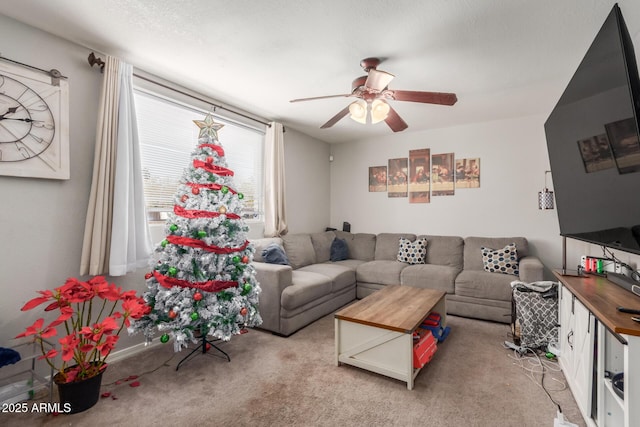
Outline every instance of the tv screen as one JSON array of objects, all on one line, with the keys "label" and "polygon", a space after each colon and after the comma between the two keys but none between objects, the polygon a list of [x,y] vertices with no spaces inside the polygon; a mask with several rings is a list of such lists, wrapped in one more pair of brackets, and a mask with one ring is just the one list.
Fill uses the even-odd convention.
[{"label": "tv screen", "polygon": [[545,131],[554,187],[561,235],[633,253],[640,254],[640,140],[638,136],[638,118],[640,114],[640,84],[633,46],[619,7],[615,4],[545,124]]}]

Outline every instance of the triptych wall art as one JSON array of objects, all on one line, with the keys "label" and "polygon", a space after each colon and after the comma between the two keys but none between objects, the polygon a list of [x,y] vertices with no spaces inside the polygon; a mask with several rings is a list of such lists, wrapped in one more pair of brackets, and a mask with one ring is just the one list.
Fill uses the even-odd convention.
[{"label": "triptych wall art", "polygon": [[457,189],[480,188],[480,158],[455,158],[454,153],[431,154],[431,149],[409,150],[409,157],[389,159],[388,165],[369,167],[369,192],[386,192],[389,198],[409,197],[409,203],[430,203],[431,197],[444,196],[453,196]]}]

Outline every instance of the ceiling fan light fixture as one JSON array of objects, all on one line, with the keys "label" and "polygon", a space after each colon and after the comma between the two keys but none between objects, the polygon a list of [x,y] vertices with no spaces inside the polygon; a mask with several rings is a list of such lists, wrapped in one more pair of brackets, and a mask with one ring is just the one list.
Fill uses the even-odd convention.
[{"label": "ceiling fan light fixture", "polygon": [[390,105],[381,99],[377,99],[372,102],[371,107],[371,120],[372,124],[379,123],[387,118],[390,111]]},{"label": "ceiling fan light fixture", "polygon": [[394,75],[380,70],[373,69],[369,70],[367,79],[365,83],[365,87],[372,90],[376,92],[380,92],[386,88],[391,81],[395,77]]},{"label": "ceiling fan light fixture", "polygon": [[350,118],[359,123],[366,124],[367,112],[367,105],[365,101],[359,99],[359,100],[355,101],[349,105]]},{"label": "ceiling fan light fixture", "polygon": [[367,74],[354,79],[351,84],[351,93],[294,99],[289,102],[295,102],[333,98],[351,97],[358,99],[346,106],[320,127],[322,129],[328,129],[348,115],[355,121],[362,124],[374,124],[384,121],[393,132],[399,132],[407,129],[408,125],[385,100],[389,100],[428,104],[435,104],[451,106],[457,102],[457,97],[455,93],[414,91],[410,90],[389,90],[388,85],[394,79],[394,75],[385,71],[378,70],[377,66],[383,61],[379,58],[371,57],[362,60],[360,64]]}]

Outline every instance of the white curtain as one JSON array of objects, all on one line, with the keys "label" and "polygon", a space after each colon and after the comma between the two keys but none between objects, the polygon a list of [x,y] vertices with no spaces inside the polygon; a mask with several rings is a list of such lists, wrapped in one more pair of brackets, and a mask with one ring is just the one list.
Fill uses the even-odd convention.
[{"label": "white curtain", "polygon": [[130,64],[121,63],[119,69],[120,91],[116,156],[111,239],[109,262],[109,276],[119,276],[143,267],[148,266],[152,245],[147,221],[138,134],[132,80],[133,68]]},{"label": "white curtain", "polygon": [[98,120],[92,184],[85,228],[80,274],[107,274],[117,276],[147,265],[151,250],[151,246],[145,209],[139,151],[132,82],[132,67],[115,58],[107,56],[104,69],[104,76]]},{"label": "white curtain", "polygon": [[265,188],[265,220],[264,233],[265,237],[283,236],[288,230],[286,221],[285,204],[285,176],[284,153],[284,133],[282,123],[271,122],[266,131],[265,138],[264,164],[265,174],[264,184]]}]

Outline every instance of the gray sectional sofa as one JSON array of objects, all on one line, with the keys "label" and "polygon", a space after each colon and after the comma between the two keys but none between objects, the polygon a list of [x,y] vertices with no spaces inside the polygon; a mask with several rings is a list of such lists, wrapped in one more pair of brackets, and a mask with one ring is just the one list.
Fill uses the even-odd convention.
[{"label": "gray sectional sofa", "polygon": [[[360,299],[388,285],[403,285],[442,290],[446,292],[447,310],[449,314],[507,323],[511,321],[511,282],[515,280],[530,282],[543,280],[543,265],[537,258],[530,255],[527,240],[523,237],[471,237],[416,235],[407,233],[355,234],[338,231],[327,231],[318,233],[287,235],[281,238],[266,238],[252,241],[255,248],[254,265],[261,288],[259,308],[263,321],[261,328],[286,337],[294,332],[356,299]],[[515,242],[519,261],[519,276],[485,271],[480,247],[500,249]],[[418,238],[426,238],[427,244],[425,263],[410,264],[397,261],[400,238],[414,241]],[[262,255],[263,249],[274,243],[282,246],[291,265],[265,263]],[[335,238],[345,239],[348,249],[348,259],[330,262],[331,244]]]}]

